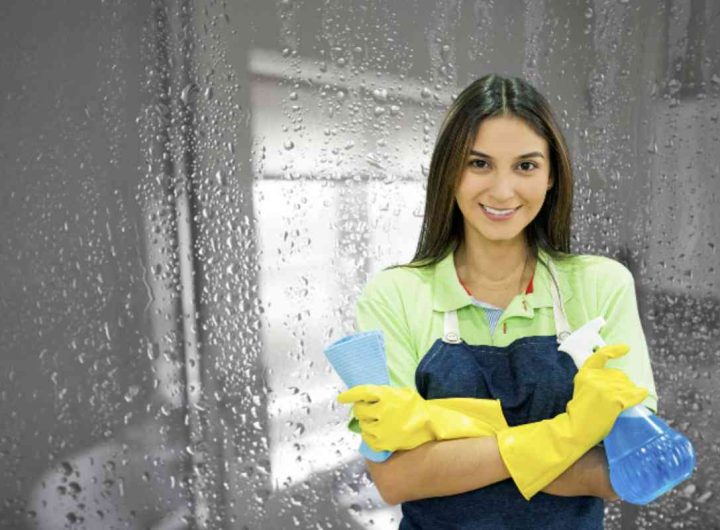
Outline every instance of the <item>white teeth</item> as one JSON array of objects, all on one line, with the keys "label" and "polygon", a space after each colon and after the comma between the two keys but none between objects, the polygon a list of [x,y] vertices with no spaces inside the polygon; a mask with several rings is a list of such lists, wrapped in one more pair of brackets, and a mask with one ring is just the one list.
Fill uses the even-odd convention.
[{"label": "white teeth", "polygon": [[514,211],[516,209],[513,209],[499,210],[488,207],[484,205],[481,205],[484,209],[493,214],[498,215],[506,215]]}]

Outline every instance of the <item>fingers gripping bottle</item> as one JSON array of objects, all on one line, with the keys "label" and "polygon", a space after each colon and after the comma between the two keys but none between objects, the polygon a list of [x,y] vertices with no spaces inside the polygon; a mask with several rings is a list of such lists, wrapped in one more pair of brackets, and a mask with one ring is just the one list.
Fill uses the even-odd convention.
[{"label": "fingers gripping bottle", "polygon": [[[620,413],[611,431],[603,441],[608,461],[610,480],[613,488],[621,499],[632,504],[643,505],[652,501],[691,476],[695,465],[695,455],[693,446],[687,438],[670,427],[643,405],[639,404]],[[604,319],[599,317],[588,322],[565,339],[558,348],[571,356],[578,370],[593,352],[594,347],[606,346],[599,334],[599,329],[605,325]]]}]

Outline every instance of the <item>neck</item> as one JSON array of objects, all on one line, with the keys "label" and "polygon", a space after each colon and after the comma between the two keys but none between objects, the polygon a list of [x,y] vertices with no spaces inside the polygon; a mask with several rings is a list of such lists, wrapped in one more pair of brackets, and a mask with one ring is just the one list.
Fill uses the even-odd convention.
[{"label": "neck", "polygon": [[529,249],[524,241],[505,245],[467,245],[465,240],[455,253],[455,264],[459,275],[463,281],[477,285],[481,285],[490,290],[502,290],[510,288],[515,288],[523,282],[527,270],[532,270],[531,265],[533,261]]}]

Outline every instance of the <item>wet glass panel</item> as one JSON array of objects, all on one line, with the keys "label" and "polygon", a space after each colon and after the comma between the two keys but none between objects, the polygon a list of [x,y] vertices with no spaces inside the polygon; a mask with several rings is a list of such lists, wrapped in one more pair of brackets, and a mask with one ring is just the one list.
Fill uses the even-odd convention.
[{"label": "wet glass panel", "polygon": [[334,401],[343,386],[323,356],[322,347],[354,330],[354,302],[368,279],[388,265],[411,261],[424,211],[427,174],[435,137],[450,101],[471,81],[490,72],[526,78],[548,97],[570,146],[575,177],[572,251],[615,257],[633,271],[663,419],[693,440],[698,464],[693,478],[647,506],[606,503],[606,528],[705,528],[718,521],[718,419],[713,412],[718,363],[720,285],[718,281],[720,94],[717,23],[720,13],[712,2],[541,2],[455,1],[343,2],[174,0],[78,2],[46,1],[4,3],[0,9],[0,235],[0,477],[0,526],[4,528],[397,528],[402,513],[381,499],[357,450],[359,437],[345,429],[349,408]]}]

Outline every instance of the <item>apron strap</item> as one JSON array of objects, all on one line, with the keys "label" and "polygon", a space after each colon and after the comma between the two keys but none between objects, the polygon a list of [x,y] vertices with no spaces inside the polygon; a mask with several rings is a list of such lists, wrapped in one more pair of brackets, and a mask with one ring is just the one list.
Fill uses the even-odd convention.
[{"label": "apron strap", "polygon": [[552,259],[548,259],[548,263],[552,280],[551,291],[553,302],[554,320],[555,320],[557,340],[561,344],[571,333],[570,327],[566,318],[558,283],[557,280],[556,270]]},{"label": "apron strap", "polygon": [[444,327],[443,340],[444,342],[456,344],[462,342],[460,335],[457,314],[456,310],[444,312]]}]

